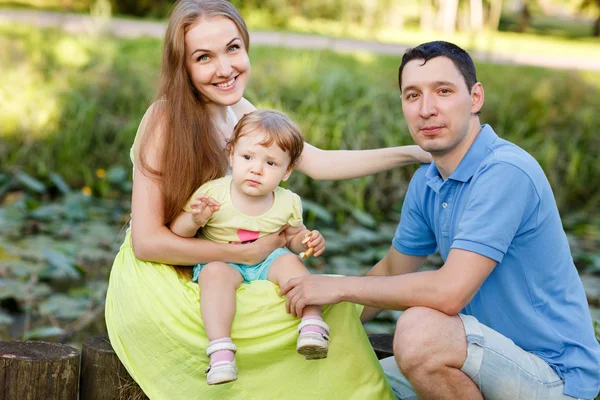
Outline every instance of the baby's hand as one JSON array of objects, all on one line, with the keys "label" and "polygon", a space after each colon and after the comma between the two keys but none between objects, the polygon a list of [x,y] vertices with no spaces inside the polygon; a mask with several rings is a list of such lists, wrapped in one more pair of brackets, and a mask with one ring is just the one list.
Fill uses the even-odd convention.
[{"label": "baby's hand", "polygon": [[300,254],[300,258],[307,258],[311,255],[314,255],[314,257],[318,257],[324,252],[325,248],[325,240],[318,230],[314,230],[307,233],[304,238],[302,242],[307,249],[306,251]]},{"label": "baby's hand", "polygon": [[218,211],[220,208],[220,203],[214,199],[204,194],[199,194],[190,204],[192,221],[199,227],[203,227],[208,221],[214,212]]}]

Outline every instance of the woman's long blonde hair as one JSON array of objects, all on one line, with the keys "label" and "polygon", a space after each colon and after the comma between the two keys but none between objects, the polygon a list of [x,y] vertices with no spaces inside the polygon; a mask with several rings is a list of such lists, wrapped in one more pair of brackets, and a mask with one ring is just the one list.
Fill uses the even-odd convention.
[{"label": "woman's long blonde hair", "polygon": [[[153,107],[148,124],[148,134],[144,134],[141,142],[140,161],[142,170],[159,181],[163,199],[164,224],[169,224],[181,211],[193,192],[205,182],[223,176],[228,168],[226,155],[223,151],[217,129],[209,116],[208,103],[194,86],[186,67],[185,56],[185,34],[201,18],[223,16],[228,18],[235,23],[242,37],[246,51],[249,51],[249,37],[247,28],[237,9],[226,0],[180,0],[173,7],[165,35],[159,87],[153,101],[163,101],[159,107]],[[157,169],[149,165],[144,155],[152,135],[159,123],[162,129]]]}]

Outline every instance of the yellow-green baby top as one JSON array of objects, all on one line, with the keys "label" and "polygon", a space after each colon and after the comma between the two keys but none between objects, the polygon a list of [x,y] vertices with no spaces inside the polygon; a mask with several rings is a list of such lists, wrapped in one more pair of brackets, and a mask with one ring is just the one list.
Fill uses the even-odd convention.
[{"label": "yellow-green baby top", "polygon": [[274,191],[274,198],[272,207],[264,214],[257,216],[246,215],[236,208],[231,199],[231,192],[232,176],[227,176],[206,183],[199,188],[192,196],[185,207],[185,211],[191,211],[190,202],[200,194],[204,194],[213,198],[221,204],[220,209],[214,213],[206,224],[201,230],[201,235],[207,239],[217,242],[241,244],[251,242],[265,235],[276,232],[287,223],[294,228],[302,224],[302,205],[300,197],[288,189],[277,187]]}]

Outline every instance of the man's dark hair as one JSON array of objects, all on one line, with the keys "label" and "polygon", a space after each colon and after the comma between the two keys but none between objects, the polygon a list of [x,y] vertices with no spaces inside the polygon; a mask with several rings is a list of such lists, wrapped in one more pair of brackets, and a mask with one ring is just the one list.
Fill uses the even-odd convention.
[{"label": "man's dark hair", "polygon": [[452,43],[441,41],[434,41],[421,44],[414,48],[408,49],[403,56],[399,71],[398,79],[400,91],[402,89],[402,73],[404,68],[407,63],[413,60],[423,60],[423,65],[429,60],[438,57],[445,57],[451,60],[464,78],[466,84],[469,92],[477,82],[476,73],[476,69],[472,59],[466,51]]}]

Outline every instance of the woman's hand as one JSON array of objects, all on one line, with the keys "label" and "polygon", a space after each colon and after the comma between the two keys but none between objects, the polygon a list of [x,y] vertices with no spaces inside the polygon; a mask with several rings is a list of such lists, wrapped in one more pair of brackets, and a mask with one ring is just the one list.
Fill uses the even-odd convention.
[{"label": "woman's hand", "polygon": [[417,163],[431,163],[433,160],[431,154],[427,152],[422,149],[417,145],[411,145],[407,146],[404,146],[404,150],[410,154],[414,159]]},{"label": "woman's hand", "polygon": [[286,224],[276,232],[262,237],[251,243],[240,245],[234,245],[240,249],[239,254],[241,258],[238,263],[250,265],[254,265],[266,259],[268,255],[276,249],[285,246],[286,242],[285,230],[290,226]]}]

